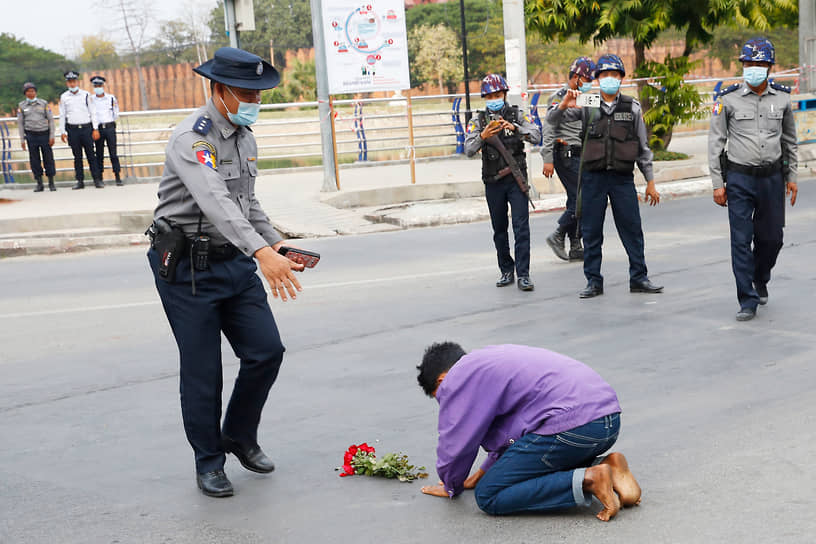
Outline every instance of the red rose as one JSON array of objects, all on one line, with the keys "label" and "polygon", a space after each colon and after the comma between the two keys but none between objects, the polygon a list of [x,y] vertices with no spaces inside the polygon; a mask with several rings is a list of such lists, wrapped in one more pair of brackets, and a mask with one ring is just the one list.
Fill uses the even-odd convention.
[{"label": "red rose", "polygon": [[341,477],[355,474],[355,470],[354,467],[348,464],[344,464],[343,467],[344,473],[340,475]]},{"label": "red rose", "polygon": [[354,445],[353,445],[348,448],[347,453],[349,453],[353,456],[354,455],[358,452],[358,446]]},{"label": "red rose", "polygon": [[344,463],[345,465],[349,465],[352,463],[353,459],[354,456],[351,454],[347,452],[344,456]]}]

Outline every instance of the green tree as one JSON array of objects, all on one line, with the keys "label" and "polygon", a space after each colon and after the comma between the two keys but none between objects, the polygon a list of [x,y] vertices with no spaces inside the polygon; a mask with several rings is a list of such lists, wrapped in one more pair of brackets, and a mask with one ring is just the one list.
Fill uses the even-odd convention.
[{"label": "green tree", "polygon": [[65,88],[63,73],[74,66],[71,62],[63,56],[43,48],[35,47],[9,34],[3,32],[0,36],[0,82],[0,112],[5,115],[16,113],[17,104],[23,99],[22,85],[29,80],[37,85],[38,96],[50,102],[56,102]]},{"label": "green tree", "polygon": [[[275,57],[271,62],[277,67],[285,66],[285,51],[290,49],[309,48],[313,46],[310,0],[253,0],[256,30],[240,33],[240,43],[242,48],[264,58],[269,58],[270,41],[272,39]],[[225,33],[224,12],[223,0],[219,0],[218,5],[212,10],[209,22],[213,43],[217,47],[228,45],[229,41]]]},{"label": "green tree", "polygon": [[423,25],[413,27],[408,35],[408,42],[411,72],[416,74],[420,83],[432,81],[438,85],[440,94],[445,94],[445,84],[450,88],[452,83],[460,81],[462,74],[462,57],[459,39],[456,35],[447,25],[441,23],[436,25]]},{"label": "green tree", "polygon": [[315,63],[313,59],[302,61],[295,59],[292,64],[282,71],[282,84],[277,88],[264,91],[262,95],[262,103],[272,104],[277,103],[289,103],[301,101],[313,101],[317,100]]},{"label": "green tree", "polygon": [[116,51],[115,43],[98,35],[90,35],[88,36],[83,36],[81,40],[82,51],[79,56],[80,67],[82,71],[97,70],[102,70],[121,67],[122,62]]}]

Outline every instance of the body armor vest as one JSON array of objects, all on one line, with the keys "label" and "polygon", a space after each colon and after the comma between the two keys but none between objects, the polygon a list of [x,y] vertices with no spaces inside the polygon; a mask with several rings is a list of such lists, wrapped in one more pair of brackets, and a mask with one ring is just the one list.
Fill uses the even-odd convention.
[{"label": "body armor vest", "polygon": [[588,171],[612,170],[623,173],[633,173],[635,162],[639,153],[639,141],[635,129],[632,108],[633,98],[625,95],[620,95],[616,106],[612,113],[607,115],[602,108],[598,110],[590,110],[584,107],[583,124],[586,134],[586,144],[583,150],[583,168]]},{"label": "body armor vest", "polygon": [[[482,178],[485,183],[489,183],[499,181],[496,177],[499,171],[508,166],[498,150],[488,143],[484,143],[482,150]],[[513,131],[501,130],[498,135],[505,147],[515,159],[522,171],[527,177],[526,155],[524,149],[524,143],[517,130]],[[479,121],[482,128],[486,127],[490,120],[502,118],[517,125],[521,125],[523,120],[518,108],[514,106],[507,106],[500,112],[479,112]],[[513,174],[508,174],[511,179]]]}]

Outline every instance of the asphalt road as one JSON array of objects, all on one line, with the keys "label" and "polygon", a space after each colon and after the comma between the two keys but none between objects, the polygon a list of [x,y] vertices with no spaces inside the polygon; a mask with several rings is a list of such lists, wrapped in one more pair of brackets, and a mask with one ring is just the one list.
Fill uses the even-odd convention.
[{"label": "asphalt road", "polygon": [[[730,264],[726,213],[705,198],[672,201],[642,211],[650,279],[667,287],[661,296],[629,294],[626,259],[608,213],[604,266],[606,295],[581,302],[576,293],[585,284],[579,265],[557,261],[543,242],[557,216],[545,213],[532,219],[534,293],[492,287],[497,274],[488,223],[306,241],[301,244],[324,255],[319,267],[302,275],[304,290],[296,302],[272,303],[287,349],[283,369],[270,397],[261,426],[261,443],[279,467],[269,476],[248,473],[231,457],[226,468],[237,494],[226,501],[203,497],[195,486],[192,454],[182,432],[177,390],[177,351],[154,289],[142,249],[0,261],[0,537],[2,543],[165,543],[282,542],[302,543],[525,542],[812,542],[816,527],[812,452],[816,437],[816,391],[814,292],[816,288],[816,205],[813,180],[800,183],[800,202],[789,210],[785,244],[769,288],[770,302],[751,323],[736,323],[737,302]],[[418,484],[359,477],[340,479],[335,471],[348,444],[369,441],[381,452],[402,451],[434,473],[437,405],[416,386],[415,369],[425,345],[440,339],[458,340],[467,349],[493,343],[526,343],[564,352],[592,366],[616,388],[623,408],[622,433],[615,450],[624,451],[644,490],[642,506],[625,510],[607,525],[593,517],[600,505],[547,515],[491,517],[478,511],[470,491],[453,501],[421,495]],[[230,384],[238,363],[224,342],[225,383]]]}]

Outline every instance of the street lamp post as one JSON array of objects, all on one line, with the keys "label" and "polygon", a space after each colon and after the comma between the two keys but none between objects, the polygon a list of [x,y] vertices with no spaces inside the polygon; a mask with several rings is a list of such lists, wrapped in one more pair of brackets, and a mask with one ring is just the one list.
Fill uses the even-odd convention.
[{"label": "street lamp post", "polygon": [[464,0],[460,0],[460,19],[462,39],[462,47],[464,70],[465,96],[466,109],[465,116],[466,123],[469,122],[472,116],[470,103],[469,80],[469,74],[467,50],[467,34],[465,22],[465,11]]}]

